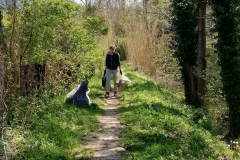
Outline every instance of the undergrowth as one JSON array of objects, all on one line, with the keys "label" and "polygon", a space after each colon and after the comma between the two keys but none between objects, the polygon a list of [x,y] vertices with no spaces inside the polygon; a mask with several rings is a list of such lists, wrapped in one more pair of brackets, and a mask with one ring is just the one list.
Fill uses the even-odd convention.
[{"label": "undergrowth", "polygon": [[[120,106],[119,111],[120,122],[124,127],[121,132],[121,145],[126,149],[126,153],[124,154],[122,159],[150,160],[167,159],[240,159],[239,153],[231,150],[226,143],[217,139],[211,132],[211,120],[207,117],[205,112],[200,109],[197,110],[184,104],[184,96],[167,87],[158,84],[141,72],[126,64],[122,66],[124,73],[133,81],[130,85],[122,89],[120,94],[119,101]],[[95,137],[100,127],[96,117],[103,115],[104,107],[103,101],[100,97],[104,94],[104,90],[101,86],[100,81],[101,77],[95,77],[90,80],[89,86],[91,90],[89,95],[93,103],[88,109],[79,108],[73,105],[64,103],[66,93],[60,94],[54,98],[45,95],[27,103],[25,99],[20,102],[26,104],[25,109],[26,113],[20,118],[16,115],[9,128],[6,128],[7,144],[7,148],[9,159],[36,160],[65,160],[90,159],[93,155],[93,151],[89,149],[84,148],[84,144],[89,137]]]},{"label": "undergrowth", "polygon": [[72,104],[65,103],[65,98],[67,93],[61,94],[53,99],[47,95],[43,95],[35,100],[34,103],[27,104],[30,106],[25,106],[26,110],[31,107],[30,112],[32,114],[27,114],[25,119],[13,119],[11,127],[7,128],[6,134],[8,138],[8,149],[9,159],[34,160],[62,160],[87,159],[93,155],[93,151],[84,148],[84,144],[88,137],[94,137],[99,129],[99,124],[96,118],[103,113],[103,102],[99,97],[103,91],[100,84],[99,78],[95,77],[95,78],[90,79],[89,86],[91,90],[89,94],[93,103],[88,109],[80,108]]},{"label": "undergrowth", "polygon": [[124,128],[121,133],[121,144],[127,151],[123,159],[134,159],[141,160],[152,159],[150,160],[159,159],[227,159],[236,159],[240,158],[239,154],[229,149],[227,143],[219,140],[210,133],[211,126],[211,122],[205,115],[203,111],[194,109],[190,106],[184,104],[184,97],[169,88],[156,83],[140,72],[136,72],[131,66],[128,66],[123,68],[127,76],[132,80],[132,83],[121,91],[121,97],[119,100],[121,105],[120,110],[120,120]]}]

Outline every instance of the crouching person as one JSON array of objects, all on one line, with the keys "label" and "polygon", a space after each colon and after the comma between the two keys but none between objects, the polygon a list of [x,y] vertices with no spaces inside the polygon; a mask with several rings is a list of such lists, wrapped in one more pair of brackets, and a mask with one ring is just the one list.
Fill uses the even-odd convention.
[{"label": "crouching person", "polygon": [[88,87],[88,80],[84,80],[84,81],[70,92],[68,93],[66,98],[66,102],[74,103],[75,104],[79,107],[81,107],[85,108],[89,107],[91,103],[90,99],[88,95],[90,91],[90,89]]}]

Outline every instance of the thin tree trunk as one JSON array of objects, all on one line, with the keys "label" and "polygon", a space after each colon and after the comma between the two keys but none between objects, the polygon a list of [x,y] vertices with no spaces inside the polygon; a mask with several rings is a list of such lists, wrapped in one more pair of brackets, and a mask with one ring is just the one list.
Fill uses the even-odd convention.
[{"label": "thin tree trunk", "polygon": [[144,16],[144,19],[146,30],[148,30],[148,18],[147,20],[148,14],[148,1],[147,0],[143,0]]},{"label": "thin tree trunk", "polygon": [[3,33],[2,16],[2,11],[0,11],[0,114],[1,112],[0,127],[1,131],[0,134],[2,143],[0,145],[0,155],[4,155],[6,158],[6,148],[5,148],[3,132],[5,120],[6,110],[7,109],[5,105],[3,100],[4,98],[5,83],[4,82],[5,72],[4,65],[3,56],[6,52],[6,44],[3,38]]},{"label": "thin tree trunk", "polygon": [[12,13],[13,13],[12,32],[10,42],[10,55],[11,61],[13,65],[12,65],[13,83],[12,89],[11,93],[15,94],[16,96],[20,94],[20,50],[19,52],[20,46],[18,38],[18,28],[17,11],[17,7],[16,0],[13,0],[12,3],[12,8],[13,6]]},{"label": "thin tree trunk", "polygon": [[3,37],[2,39],[3,35],[3,31],[2,18],[2,13],[0,10],[0,98],[2,98],[4,94],[4,74],[5,76],[4,69],[4,65],[2,57],[6,50],[6,42],[5,44]]},{"label": "thin tree trunk", "polygon": [[240,102],[239,99],[237,99],[231,104],[236,104],[229,107],[229,132],[228,136],[232,139],[238,139],[240,135],[240,117],[239,119],[240,113],[240,104],[239,106]]},{"label": "thin tree trunk", "polygon": [[197,78],[194,72],[194,70],[193,66],[189,65],[185,65],[181,70],[183,78],[184,87],[185,93],[185,102],[188,104],[196,106],[194,105],[196,105],[197,93],[196,95],[197,91]]},{"label": "thin tree trunk", "polygon": [[197,85],[196,81],[197,83],[196,75],[194,74],[194,70],[193,66],[189,66],[189,71],[190,87],[190,102],[191,102],[190,104],[196,105],[197,101],[196,103],[197,99]]},{"label": "thin tree trunk", "polygon": [[198,69],[199,73],[197,83],[197,104],[201,105],[199,106],[204,106],[204,101],[203,97],[205,94],[205,79],[206,61],[205,57],[206,53],[206,2],[204,1],[200,2],[199,1],[198,8],[198,57],[197,61]]}]

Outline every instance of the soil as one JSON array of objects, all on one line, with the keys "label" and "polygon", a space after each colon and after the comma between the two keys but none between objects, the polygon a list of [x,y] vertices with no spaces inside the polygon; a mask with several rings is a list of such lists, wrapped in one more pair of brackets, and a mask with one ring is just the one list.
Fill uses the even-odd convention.
[{"label": "soil", "polygon": [[105,112],[103,116],[99,118],[99,121],[101,125],[101,129],[99,133],[97,134],[96,138],[94,138],[88,143],[86,147],[95,151],[92,160],[119,160],[121,159],[121,155],[125,150],[124,148],[120,146],[119,141],[120,140],[119,135],[121,128],[120,121],[119,123],[118,116],[118,101],[116,97],[115,98],[110,96],[111,97],[106,99],[106,107],[107,105]]}]

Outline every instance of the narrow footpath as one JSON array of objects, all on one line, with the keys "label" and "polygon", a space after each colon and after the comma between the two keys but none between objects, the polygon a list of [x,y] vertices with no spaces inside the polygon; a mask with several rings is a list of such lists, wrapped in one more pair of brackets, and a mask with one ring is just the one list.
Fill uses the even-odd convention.
[{"label": "narrow footpath", "polygon": [[101,129],[96,138],[94,138],[87,144],[86,148],[88,148],[94,150],[95,152],[94,157],[93,155],[92,160],[120,160],[121,158],[121,153],[125,151],[125,149],[121,147],[120,148],[119,139],[119,134],[121,127],[120,123],[118,119],[118,100],[113,98],[110,98],[106,99],[106,105],[107,107],[105,113],[102,117],[100,117],[99,121],[101,125]]}]

